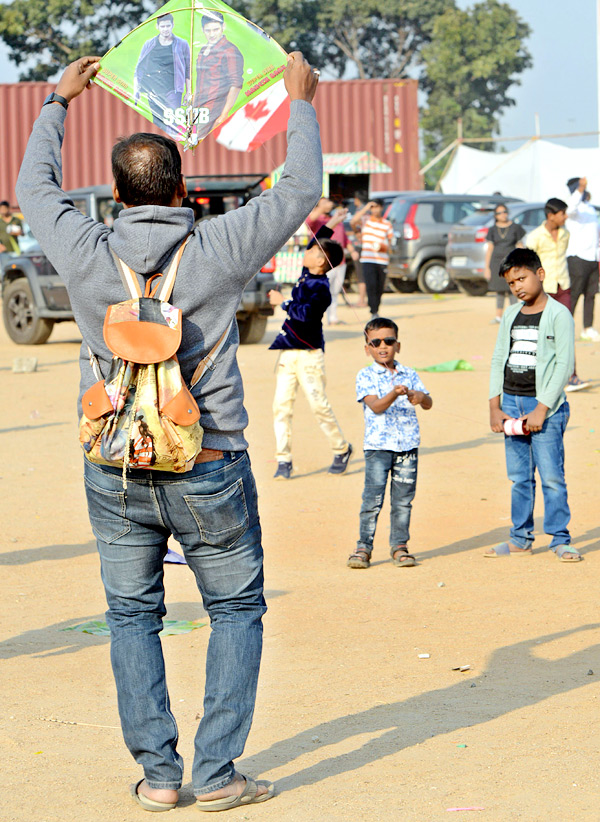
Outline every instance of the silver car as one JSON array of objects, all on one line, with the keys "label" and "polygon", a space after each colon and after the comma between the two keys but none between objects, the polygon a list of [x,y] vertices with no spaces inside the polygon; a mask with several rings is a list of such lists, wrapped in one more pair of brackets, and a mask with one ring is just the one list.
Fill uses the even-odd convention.
[{"label": "silver car", "polygon": [[[494,224],[494,208],[481,208],[453,226],[449,233],[446,248],[446,268],[451,278],[462,292],[474,296],[484,296],[488,291],[488,282],[484,275],[488,231]],[[507,202],[510,219],[515,223],[523,226],[527,233],[545,221],[544,203]]]}]

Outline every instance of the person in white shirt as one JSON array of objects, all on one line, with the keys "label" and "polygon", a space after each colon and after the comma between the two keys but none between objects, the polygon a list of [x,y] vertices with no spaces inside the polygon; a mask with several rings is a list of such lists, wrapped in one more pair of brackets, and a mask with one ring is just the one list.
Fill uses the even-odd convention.
[{"label": "person in white shirt", "polygon": [[571,311],[574,316],[579,297],[583,295],[583,330],[580,339],[596,342],[600,342],[600,334],[593,326],[595,296],[599,289],[599,229],[597,212],[590,202],[590,194],[586,189],[587,181],[585,177],[571,179],[566,183],[571,193],[567,206],[567,221],[566,226],[570,234],[567,255],[567,260],[571,285]]}]

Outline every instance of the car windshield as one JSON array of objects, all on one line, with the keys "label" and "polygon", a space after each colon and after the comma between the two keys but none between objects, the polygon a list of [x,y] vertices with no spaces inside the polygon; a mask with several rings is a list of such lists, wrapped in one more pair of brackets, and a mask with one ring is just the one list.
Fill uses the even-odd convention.
[{"label": "car windshield", "polygon": [[493,218],[493,209],[481,209],[476,211],[459,221],[459,225],[472,226],[480,226],[485,224]]}]

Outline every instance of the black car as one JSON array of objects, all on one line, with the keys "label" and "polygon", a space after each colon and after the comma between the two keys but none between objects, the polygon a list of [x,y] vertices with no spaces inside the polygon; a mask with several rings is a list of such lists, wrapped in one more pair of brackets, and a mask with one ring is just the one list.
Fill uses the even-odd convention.
[{"label": "black car", "polygon": [[454,195],[423,191],[410,193],[395,199],[386,215],[392,224],[395,238],[388,267],[388,279],[398,291],[411,291],[417,286],[424,293],[439,293],[447,290],[452,281],[446,267],[446,257],[445,250],[450,228],[472,213],[497,202],[516,202],[515,198],[505,197],[498,195]]},{"label": "black car", "polygon": [[[3,308],[3,319],[9,337],[17,344],[32,345],[46,343],[55,323],[74,320],[66,289],[55,269],[51,265],[26,227],[24,241],[20,241],[22,254],[0,254],[0,280]],[[183,203],[194,210],[197,221],[213,218],[243,205],[251,198],[261,193],[266,175],[230,176],[187,177],[188,197]],[[268,318],[274,311],[267,297],[268,290],[279,288],[273,277],[275,263],[274,258],[246,286],[236,315],[241,343],[257,343],[263,338]],[[84,214],[111,226],[123,207],[114,201],[110,185],[99,185],[72,190],[68,193],[76,207]]]}]

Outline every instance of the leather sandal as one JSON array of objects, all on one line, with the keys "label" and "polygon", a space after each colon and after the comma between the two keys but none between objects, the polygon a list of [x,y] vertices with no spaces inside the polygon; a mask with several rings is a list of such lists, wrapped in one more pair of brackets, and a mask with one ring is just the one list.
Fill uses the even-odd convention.
[{"label": "leather sandal", "polygon": [[398,567],[407,567],[416,565],[416,561],[414,555],[410,554],[406,545],[397,545],[392,552],[392,562]]},{"label": "leather sandal", "polygon": [[352,554],[351,554],[347,561],[347,567],[355,569],[367,569],[370,565],[370,554],[366,550],[358,549]]}]

